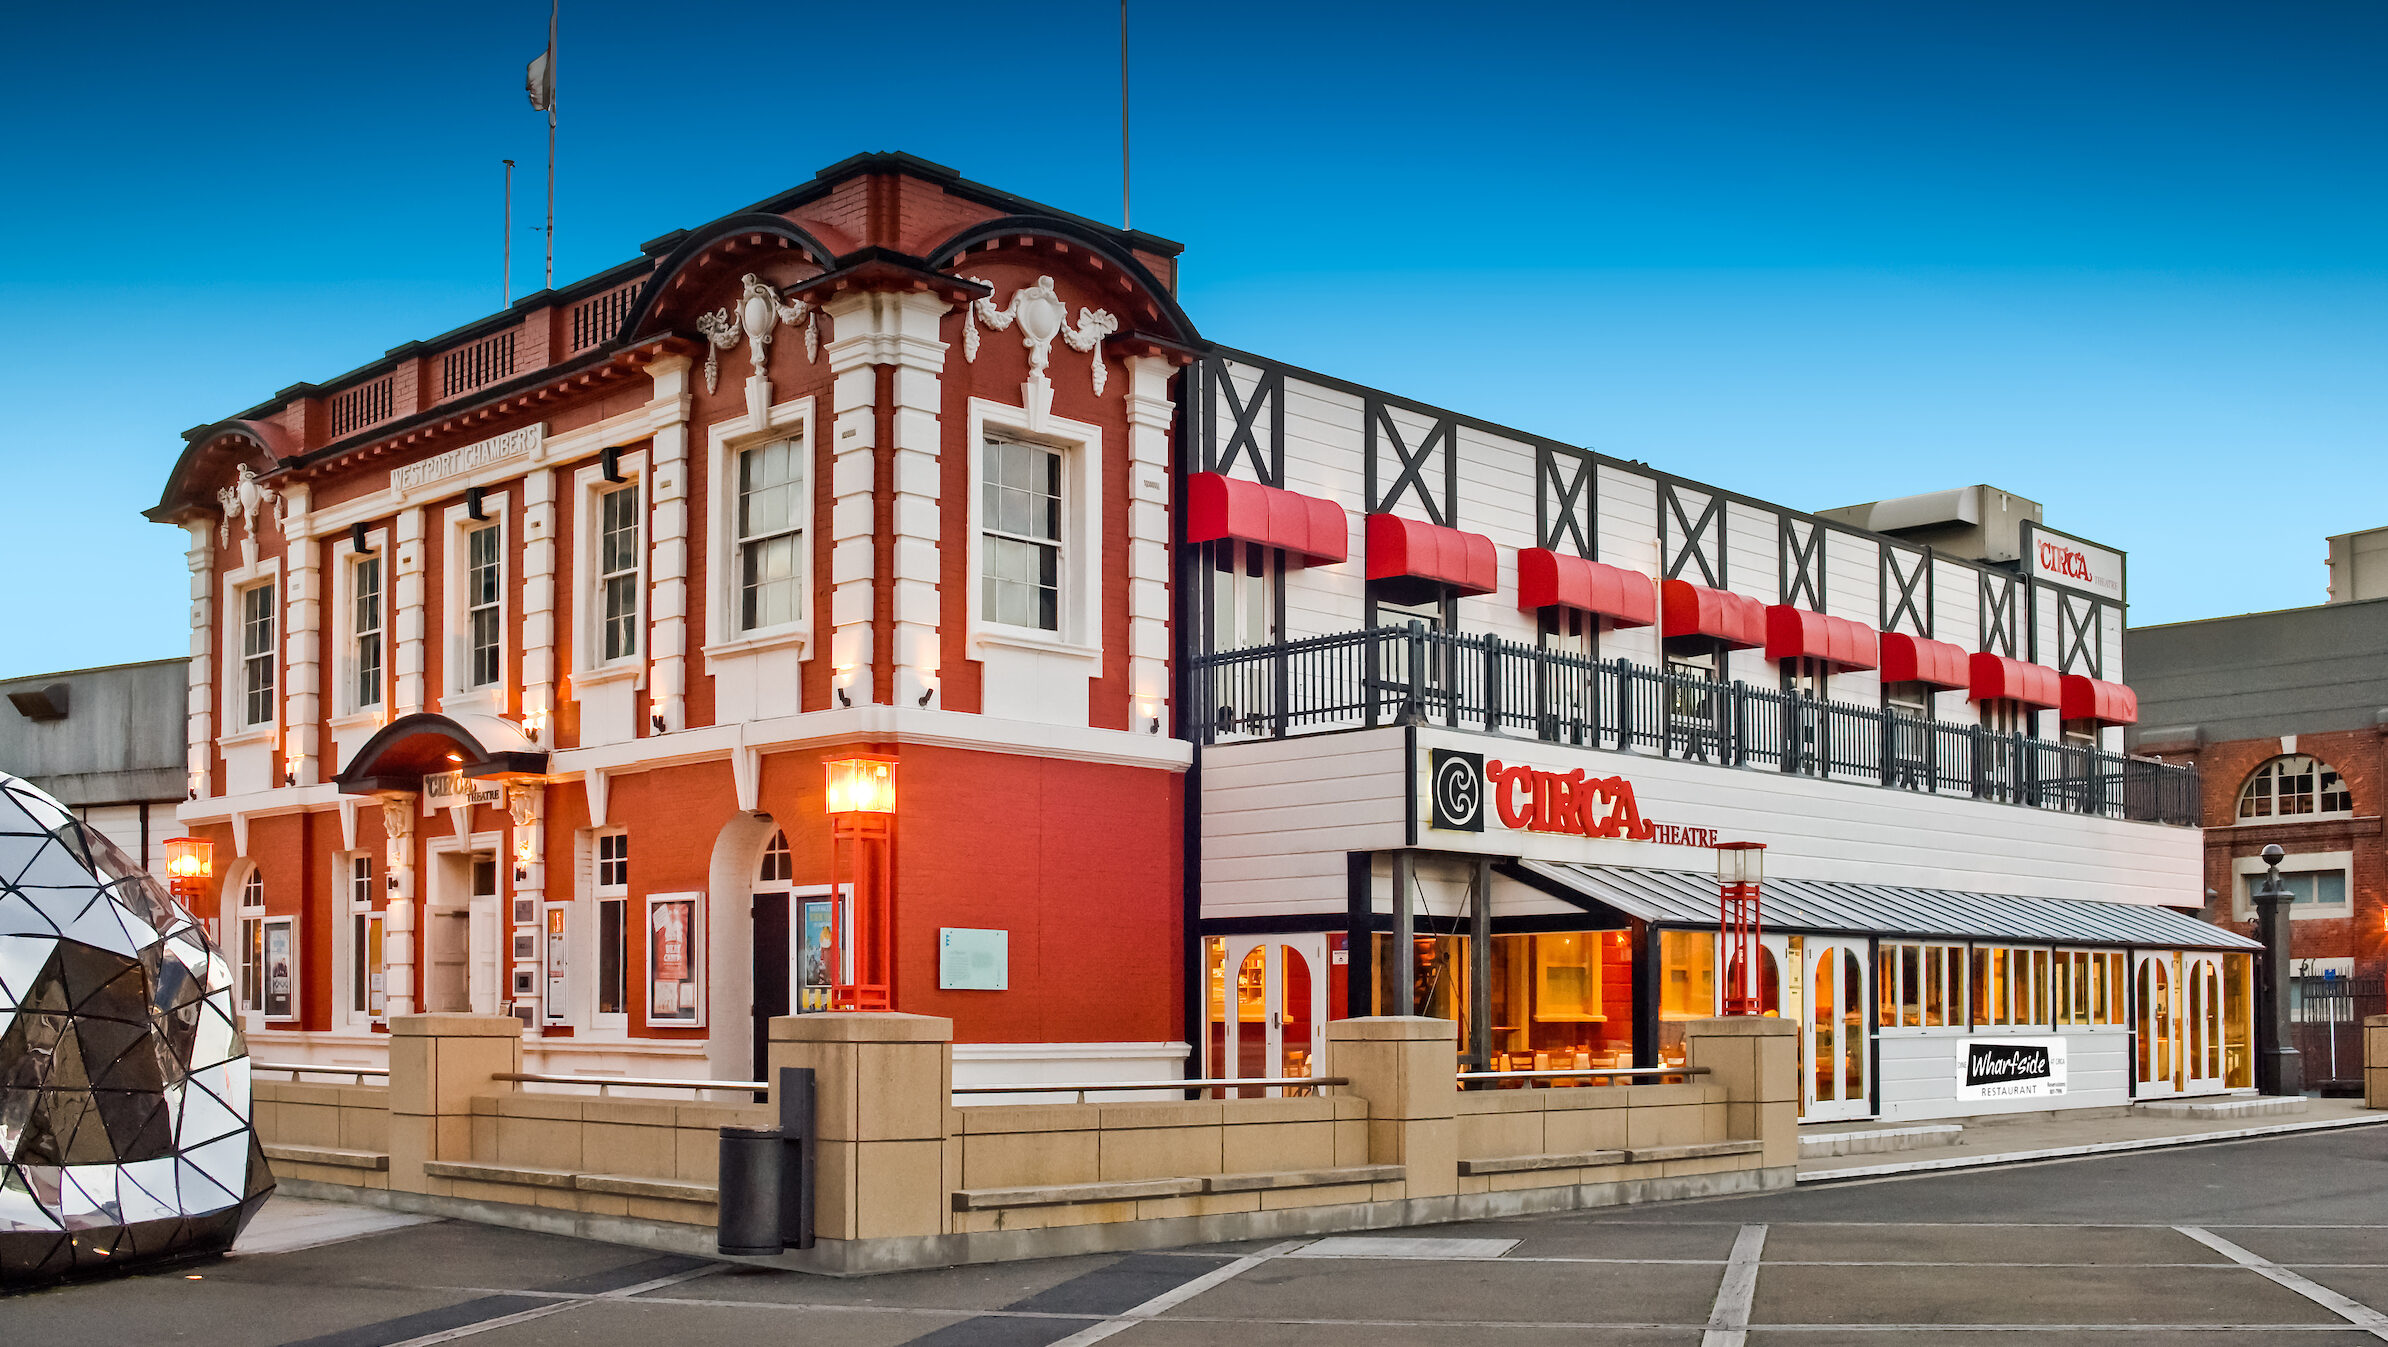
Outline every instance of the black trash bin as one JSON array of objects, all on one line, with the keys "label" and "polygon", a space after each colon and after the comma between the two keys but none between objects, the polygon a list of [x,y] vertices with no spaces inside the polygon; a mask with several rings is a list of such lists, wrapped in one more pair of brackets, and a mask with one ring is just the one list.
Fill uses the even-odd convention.
[{"label": "black trash bin", "polygon": [[784,1170],[782,1162],[783,1135],[780,1129],[725,1125],[719,1129],[718,1214],[717,1247],[722,1254],[742,1256],[773,1256],[783,1251],[782,1227]]}]

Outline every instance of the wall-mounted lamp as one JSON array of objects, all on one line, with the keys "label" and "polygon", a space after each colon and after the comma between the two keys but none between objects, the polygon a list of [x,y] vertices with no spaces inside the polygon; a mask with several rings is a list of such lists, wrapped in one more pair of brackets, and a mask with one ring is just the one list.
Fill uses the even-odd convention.
[{"label": "wall-mounted lamp", "polygon": [[475,521],[484,521],[487,517],[484,508],[484,492],[482,487],[469,487],[466,494],[467,513],[469,518]]},{"label": "wall-mounted lamp", "polygon": [[350,532],[351,551],[357,554],[365,554],[369,549],[367,525],[361,520],[352,524]]},{"label": "wall-mounted lamp", "polygon": [[627,480],[620,470],[620,460],[624,450],[622,446],[609,446],[602,451],[600,457],[601,473],[604,481],[609,484],[620,484]]},{"label": "wall-mounted lamp", "polygon": [[533,708],[525,711],[522,720],[523,729],[527,737],[535,743],[539,742],[546,723],[547,714],[544,708]]}]

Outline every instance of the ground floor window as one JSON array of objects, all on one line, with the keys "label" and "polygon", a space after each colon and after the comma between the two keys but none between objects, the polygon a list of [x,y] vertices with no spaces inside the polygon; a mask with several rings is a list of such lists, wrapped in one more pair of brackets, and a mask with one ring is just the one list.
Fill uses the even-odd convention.
[{"label": "ground floor window", "polygon": [[1879,1026],[1917,1028],[1964,1027],[1966,948],[1957,944],[1885,942],[1878,946],[1877,993]]},{"label": "ground floor window", "polygon": [[383,952],[383,917],[380,913],[359,912],[351,914],[351,967],[349,1009],[352,1014],[378,1020],[386,1015],[386,977]]},{"label": "ground floor window", "polygon": [[[1576,931],[1493,936],[1491,945],[1489,991],[1491,1031],[1486,1053],[1491,1070],[1550,1070],[1629,1067],[1633,1064],[1632,939],[1626,931]],[[1414,1014],[1454,1020],[1458,1024],[1461,1056],[1475,1054],[1470,1027],[1471,982],[1470,937],[1429,935],[1415,937]],[[1375,938],[1375,1014],[1401,1014],[1396,979],[1391,936],[1379,933]]]},{"label": "ground floor window", "polygon": [[607,897],[596,900],[596,1012],[601,1015],[623,1015],[627,1013],[626,951],[628,901],[626,897]]}]

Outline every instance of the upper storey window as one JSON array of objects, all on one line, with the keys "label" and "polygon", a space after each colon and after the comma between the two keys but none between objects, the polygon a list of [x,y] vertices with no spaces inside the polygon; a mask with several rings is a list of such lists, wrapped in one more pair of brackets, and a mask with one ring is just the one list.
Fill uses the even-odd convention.
[{"label": "upper storey window", "polygon": [[466,613],[466,688],[475,689],[493,686],[500,682],[502,640],[500,539],[498,526],[492,524],[468,530],[464,535],[465,553],[464,589]]},{"label": "upper storey window", "polygon": [[981,606],[988,621],[1011,626],[1058,632],[1061,628],[1062,543],[1061,536],[1063,454],[1053,449],[1023,442],[992,438],[987,440],[982,505],[983,562]]},{"label": "upper storey window", "polygon": [[1266,645],[1276,641],[1278,630],[1277,597],[1283,564],[1281,551],[1250,543],[1224,539],[1211,544],[1211,648],[1220,650]]},{"label": "upper storey window", "polygon": [[384,621],[382,559],[376,553],[357,557],[351,566],[351,640],[352,708],[360,710],[379,706],[382,702]]},{"label": "upper storey window", "polygon": [[2351,791],[2336,770],[2309,755],[2283,755],[2264,763],[2247,779],[2240,794],[2237,815],[2241,821],[2259,821],[2280,818],[2311,818],[2349,815],[2353,810]]},{"label": "upper storey window", "polygon": [[765,630],[796,622],[803,613],[803,517],[799,444],[794,440],[784,440],[739,451],[737,458],[738,497],[736,506],[738,627],[742,633]]},{"label": "upper storey window", "polygon": [[601,660],[608,662],[633,656],[639,651],[640,489],[636,482],[605,493],[599,499],[599,571],[597,579],[601,626]]},{"label": "upper storey window", "polygon": [[244,725],[252,726],[269,724],[274,718],[275,669],[274,664],[276,586],[270,581],[249,587],[241,592],[241,670]]}]

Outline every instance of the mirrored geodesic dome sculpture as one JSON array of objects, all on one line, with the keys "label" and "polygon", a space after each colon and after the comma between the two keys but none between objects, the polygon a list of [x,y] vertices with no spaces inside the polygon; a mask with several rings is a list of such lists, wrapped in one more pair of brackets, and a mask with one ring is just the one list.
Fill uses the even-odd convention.
[{"label": "mirrored geodesic dome sculpture", "polygon": [[156,880],[52,797],[16,777],[0,772],[0,1290],[105,1269],[226,1250],[273,1189],[252,1125],[249,1062],[237,1023],[231,972],[196,922]]}]

